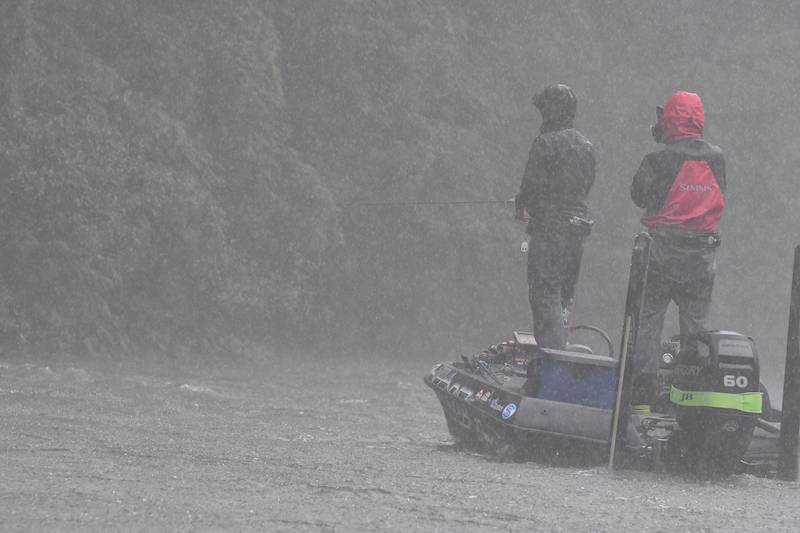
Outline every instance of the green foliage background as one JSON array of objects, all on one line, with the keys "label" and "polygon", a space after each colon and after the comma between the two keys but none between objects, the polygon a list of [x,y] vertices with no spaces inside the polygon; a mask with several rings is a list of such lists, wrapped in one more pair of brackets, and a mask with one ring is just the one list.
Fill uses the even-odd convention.
[{"label": "green foliage background", "polygon": [[0,331],[4,349],[126,354],[146,350],[224,351],[259,342],[284,351],[317,349],[326,353],[382,351],[436,357],[490,343],[529,323],[523,258],[517,251],[522,232],[506,207],[368,207],[361,202],[506,199],[514,195],[538,121],[529,97],[545,84],[562,81],[572,85],[579,97],[578,125],[598,147],[599,174],[590,205],[598,227],[586,246],[577,317],[618,332],[631,241],[639,214],[627,199],[629,180],[644,153],[654,148],[648,134],[654,107],[676,89],[699,91],[707,106],[707,137],[727,151],[730,188],[712,324],[756,335],[768,357],[779,357],[784,341],[791,254],[797,220],[795,173],[800,144],[793,112],[799,83],[797,8],[792,2],[772,2],[767,10],[751,2],[439,1],[71,0],[6,0],[0,7]]}]

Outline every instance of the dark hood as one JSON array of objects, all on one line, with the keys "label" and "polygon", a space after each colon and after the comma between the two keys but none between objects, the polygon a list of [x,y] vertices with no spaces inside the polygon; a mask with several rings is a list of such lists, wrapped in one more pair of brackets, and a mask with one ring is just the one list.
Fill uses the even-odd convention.
[{"label": "dark hood", "polygon": [[577,103],[577,99],[574,93],[567,85],[559,83],[548,87],[533,97],[532,104],[540,111],[542,118],[542,123],[540,129],[541,133],[545,133],[572,128],[576,111]]}]

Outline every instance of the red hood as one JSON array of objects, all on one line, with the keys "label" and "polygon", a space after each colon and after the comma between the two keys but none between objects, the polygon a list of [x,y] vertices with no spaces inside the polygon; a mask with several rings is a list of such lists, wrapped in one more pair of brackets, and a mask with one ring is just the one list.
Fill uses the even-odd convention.
[{"label": "red hood", "polygon": [[683,91],[678,91],[671,96],[665,105],[661,121],[664,131],[664,142],[668,144],[689,138],[700,138],[703,132],[704,124],[704,109],[701,99],[697,94]]}]

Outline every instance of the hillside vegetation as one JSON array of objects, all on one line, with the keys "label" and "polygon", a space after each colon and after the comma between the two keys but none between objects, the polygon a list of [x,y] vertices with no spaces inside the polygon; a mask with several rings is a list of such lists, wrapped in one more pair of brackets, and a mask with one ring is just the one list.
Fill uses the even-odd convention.
[{"label": "hillside vegetation", "polygon": [[577,317],[618,332],[631,241],[639,213],[628,200],[628,183],[642,155],[654,147],[648,133],[654,107],[678,88],[698,91],[707,105],[707,138],[726,149],[730,187],[714,312],[715,324],[764,338],[768,352],[780,351],[783,341],[793,233],[798,221],[794,171],[800,142],[792,112],[799,74],[797,6],[775,2],[769,10],[725,2],[600,2],[373,1],[6,0],[0,7],[0,342],[5,350],[121,354],[149,351],[221,352],[261,343],[274,349],[436,354],[487,344],[529,323],[520,227],[503,206],[373,206],[370,202],[504,200],[514,195],[539,120],[529,103],[533,91],[558,80],[572,85],[579,97],[578,125],[597,146],[600,172],[589,202],[598,227],[586,246]]}]

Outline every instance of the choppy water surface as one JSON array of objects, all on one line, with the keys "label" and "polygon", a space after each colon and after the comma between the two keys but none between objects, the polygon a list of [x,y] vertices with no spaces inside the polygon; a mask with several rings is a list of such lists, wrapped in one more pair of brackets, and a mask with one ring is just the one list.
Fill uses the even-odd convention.
[{"label": "choppy water surface", "polygon": [[0,521],[3,530],[181,530],[340,531],[366,530],[427,531],[800,531],[800,485],[745,476],[714,483],[700,483],[657,474],[634,472],[609,473],[606,468],[559,468],[531,463],[504,463],[453,449],[437,399],[421,380],[429,362],[390,360],[332,360],[325,362],[271,359],[260,362],[170,364],[160,363],[89,364],[15,360],[2,362],[0,373]]}]

